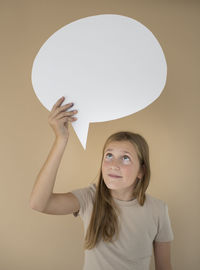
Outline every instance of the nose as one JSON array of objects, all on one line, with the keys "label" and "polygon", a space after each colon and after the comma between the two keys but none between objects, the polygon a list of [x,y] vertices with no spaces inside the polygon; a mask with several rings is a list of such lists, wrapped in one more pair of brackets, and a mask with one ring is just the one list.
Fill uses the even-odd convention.
[{"label": "nose", "polygon": [[120,168],[119,163],[120,162],[116,159],[113,159],[110,166],[112,167],[110,168]]}]

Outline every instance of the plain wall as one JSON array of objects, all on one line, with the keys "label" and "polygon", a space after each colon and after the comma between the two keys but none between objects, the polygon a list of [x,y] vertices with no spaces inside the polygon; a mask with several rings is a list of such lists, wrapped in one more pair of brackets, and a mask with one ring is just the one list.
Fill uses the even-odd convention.
[{"label": "plain wall", "polygon": [[[30,194],[37,175],[46,159],[54,140],[54,132],[48,124],[49,111],[42,106],[34,93],[31,82],[31,73],[33,61],[38,51],[45,41],[56,31],[68,23],[88,16],[100,14],[117,14],[127,16],[137,20],[149,28],[157,38],[165,54],[168,70],[166,86],[160,97],[148,107],[130,116],[115,120],[106,122],[90,124],[86,151],[81,145],[71,125],[69,141],[58,172],[54,192],[60,193],[87,186],[95,179],[99,169],[103,144],[111,133],[121,130],[128,130],[139,133],[145,137],[149,145],[152,177],[147,192],[153,196],[161,199],[168,204],[170,218],[174,235],[171,251],[173,270],[198,270],[200,265],[199,246],[200,235],[199,196],[200,185],[199,176],[199,158],[200,154],[199,141],[200,136],[199,119],[200,114],[199,71],[199,51],[200,1],[157,1],[145,0],[141,1],[125,0],[78,0],[33,1],[21,0],[0,0],[1,52],[1,89],[0,108],[1,126],[0,177],[1,181],[0,198],[1,217],[0,228],[0,270],[64,270],[68,269],[77,270],[82,269],[84,259],[83,246],[83,225],[80,217],[76,218],[72,215],[65,215],[59,216],[42,214],[31,209],[29,205]],[[153,269],[153,256],[151,269]]]}]

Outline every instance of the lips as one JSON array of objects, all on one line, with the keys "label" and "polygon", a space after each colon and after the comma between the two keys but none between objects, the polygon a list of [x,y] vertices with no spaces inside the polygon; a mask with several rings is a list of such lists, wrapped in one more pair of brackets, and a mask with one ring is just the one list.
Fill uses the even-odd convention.
[{"label": "lips", "polygon": [[107,175],[114,178],[122,178],[122,176],[120,176],[116,175],[112,174]]}]

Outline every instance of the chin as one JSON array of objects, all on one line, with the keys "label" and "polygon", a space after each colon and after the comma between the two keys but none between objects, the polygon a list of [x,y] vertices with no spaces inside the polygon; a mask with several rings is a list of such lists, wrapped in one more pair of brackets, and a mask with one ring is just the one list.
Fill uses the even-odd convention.
[{"label": "chin", "polygon": [[104,179],[104,182],[107,188],[111,190],[117,190],[121,188],[119,185],[120,184],[114,181],[110,181],[109,178],[106,182]]}]

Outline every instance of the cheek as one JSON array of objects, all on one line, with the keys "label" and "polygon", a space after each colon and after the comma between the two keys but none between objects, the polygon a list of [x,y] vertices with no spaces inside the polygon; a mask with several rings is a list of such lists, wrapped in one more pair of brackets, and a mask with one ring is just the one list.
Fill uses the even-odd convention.
[{"label": "cheek", "polygon": [[102,171],[106,170],[109,166],[109,163],[104,161],[102,163]]},{"label": "cheek", "polygon": [[102,168],[101,169],[103,177],[106,178],[106,176],[108,173],[108,171],[109,173],[111,169],[111,165],[109,161],[105,161],[103,162],[102,163]]},{"label": "cheek", "polygon": [[124,176],[131,177],[131,178],[136,175],[136,170],[134,166],[132,165],[125,165],[121,167],[121,171],[123,172]]},{"label": "cheek", "polygon": [[131,166],[125,165],[121,167],[121,169],[125,174],[129,174],[133,171],[132,170]]}]

